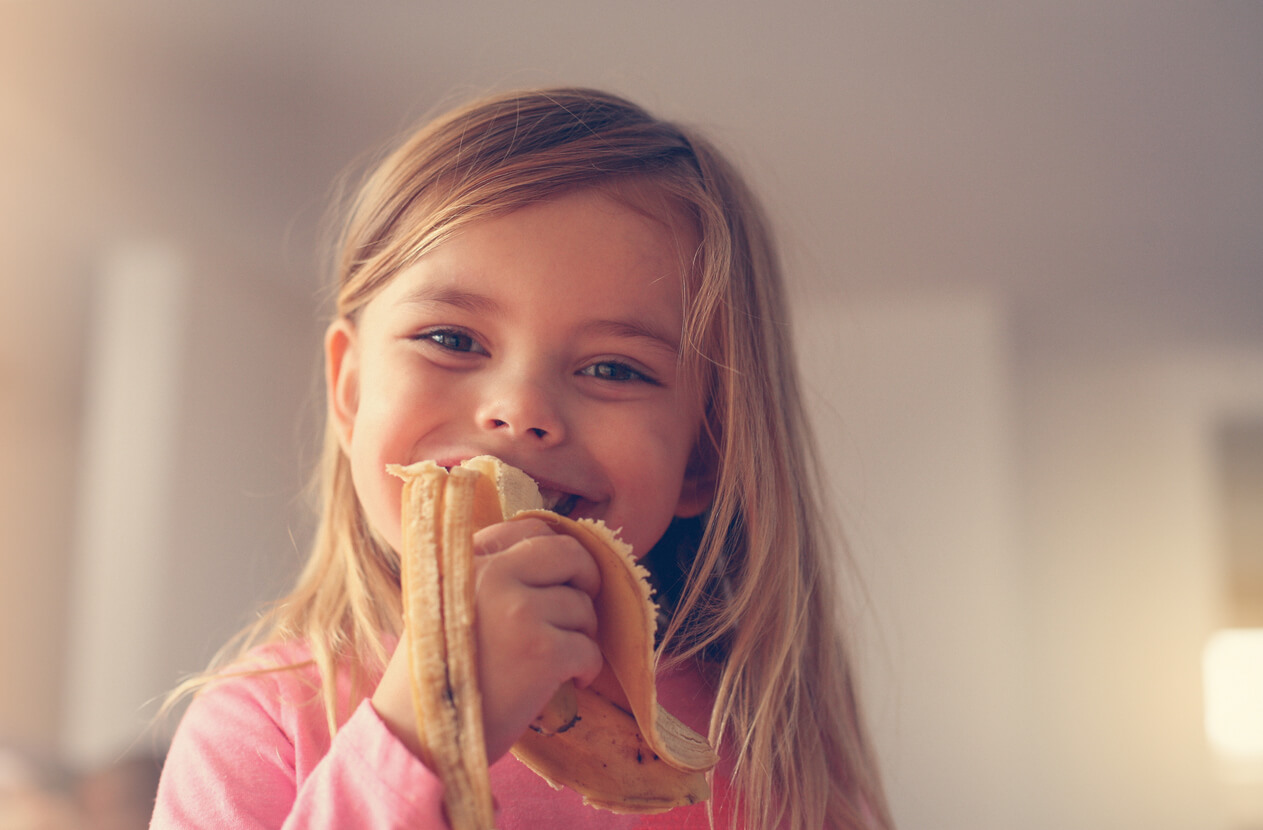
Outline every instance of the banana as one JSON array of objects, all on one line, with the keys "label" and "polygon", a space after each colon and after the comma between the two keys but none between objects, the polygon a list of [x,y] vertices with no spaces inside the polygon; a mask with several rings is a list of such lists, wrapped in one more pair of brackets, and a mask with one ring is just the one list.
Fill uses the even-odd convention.
[{"label": "banana", "polygon": [[530,725],[530,728],[540,735],[549,736],[564,732],[571,728],[578,720],[578,695],[572,681],[567,681],[561,685],[554,696]]},{"label": "banana", "polygon": [[403,478],[403,550],[401,560],[404,625],[408,632],[411,685],[423,760],[444,782],[444,805],[452,830],[489,830],[494,827],[494,812],[486,757],[473,630],[473,548],[471,527],[478,473],[471,470],[454,470],[451,474],[429,461],[407,468],[390,468]]},{"label": "banana", "polygon": [[567,787],[579,793],[587,805],[619,813],[655,813],[702,801],[710,795],[704,773],[678,770],[652,751],[630,713],[607,696],[586,688],[577,690],[578,714],[573,726],[564,732],[547,736],[531,731],[525,732],[511,750],[516,757],[555,788]]},{"label": "banana", "polygon": [[599,678],[583,690],[566,682],[510,751],[554,787],[570,787],[592,806],[623,813],[655,813],[709,798],[705,773],[718,762],[708,742],[661,707],[655,696],[653,642],[656,610],[644,569],[636,562],[630,547],[598,520],[572,520],[544,509],[537,487],[525,473],[486,455],[447,471],[431,462],[387,468],[405,480],[403,502],[403,581],[405,621],[412,647],[409,655],[419,736],[427,754],[423,759],[444,780],[447,815],[454,829],[493,827],[473,635],[472,536],[477,529],[502,520],[533,517],[580,542],[596,560],[603,584],[596,600],[598,640],[605,662]]}]

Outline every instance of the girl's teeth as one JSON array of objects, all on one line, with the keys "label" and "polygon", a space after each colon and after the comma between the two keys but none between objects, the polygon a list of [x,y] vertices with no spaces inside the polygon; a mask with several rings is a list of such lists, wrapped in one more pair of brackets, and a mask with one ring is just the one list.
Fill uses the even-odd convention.
[{"label": "girl's teeth", "polygon": [[579,495],[553,490],[542,490],[540,495],[545,509],[566,517],[574,509],[579,499]]},{"label": "girl's teeth", "polygon": [[545,509],[558,513],[559,515],[566,516],[573,510],[578,500],[578,495],[556,492],[558,493],[548,493],[542,494]]}]

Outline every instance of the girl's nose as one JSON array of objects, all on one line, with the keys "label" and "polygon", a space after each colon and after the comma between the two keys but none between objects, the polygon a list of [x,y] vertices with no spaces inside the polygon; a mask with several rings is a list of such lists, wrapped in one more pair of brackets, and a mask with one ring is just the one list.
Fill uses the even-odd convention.
[{"label": "girl's nose", "polygon": [[553,395],[539,383],[523,377],[511,377],[491,384],[476,417],[481,428],[514,439],[525,439],[538,442],[545,446],[552,446],[565,439],[564,421]]}]

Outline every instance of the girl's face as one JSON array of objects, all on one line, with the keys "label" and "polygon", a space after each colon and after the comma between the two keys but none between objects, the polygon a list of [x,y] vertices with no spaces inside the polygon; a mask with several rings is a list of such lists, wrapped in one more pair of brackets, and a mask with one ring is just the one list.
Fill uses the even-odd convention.
[{"label": "girl's face", "polygon": [[469,225],[394,278],[361,311],[354,324],[344,320],[332,324],[326,339],[330,408],[363,507],[375,530],[399,551],[401,482],[386,472],[386,465],[430,459],[448,468],[476,455],[493,454],[537,479],[546,498],[568,515],[603,519],[642,555],[659,539],[673,516],[696,515],[710,502],[711,486],[690,465],[702,410],[701,396],[679,368],[682,268],[698,240],[683,222],[669,227],[597,190],[583,190]]}]

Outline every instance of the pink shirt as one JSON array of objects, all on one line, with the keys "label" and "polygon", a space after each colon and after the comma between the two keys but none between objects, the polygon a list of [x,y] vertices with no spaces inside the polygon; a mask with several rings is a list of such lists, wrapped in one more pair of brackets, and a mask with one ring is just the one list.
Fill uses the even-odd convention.
[{"label": "pink shirt", "polygon": [[[164,768],[151,828],[213,828],[227,830],[265,828],[446,828],[441,812],[442,786],[438,779],[392,735],[367,700],[361,700],[331,741],[314,664],[300,669],[229,679],[207,688],[193,700],[177,731]],[[555,790],[508,753],[491,767],[491,784],[498,807],[497,826],[501,830],[545,828],[708,828],[705,805],[696,805],[653,816],[627,816],[587,807],[571,789]],[[659,676],[658,687],[661,704],[695,730],[705,735],[713,695],[698,671],[683,671]],[[717,774],[713,784],[717,827],[726,827],[727,783]],[[270,647],[271,656],[288,663],[307,659],[305,648],[290,645]],[[347,699],[346,682],[340,682],[339,692]]]}]

